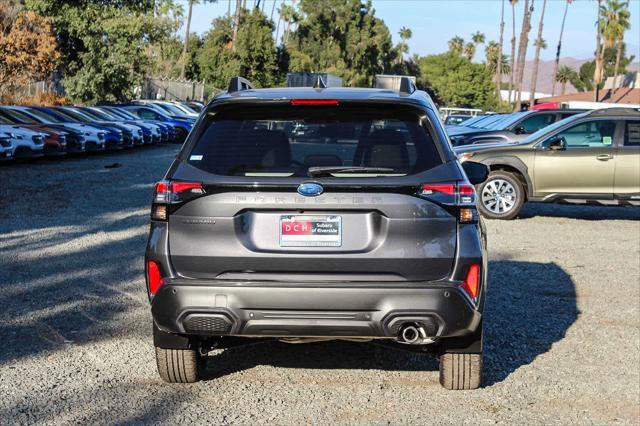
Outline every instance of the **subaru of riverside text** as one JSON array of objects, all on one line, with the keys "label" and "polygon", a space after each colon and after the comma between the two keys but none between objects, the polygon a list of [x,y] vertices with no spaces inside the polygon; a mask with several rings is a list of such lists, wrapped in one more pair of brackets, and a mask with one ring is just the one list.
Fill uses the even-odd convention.
[{"label": "subaru of riverside text", "polygon": [[205,108],[163,180],[154,185],[150,232],[145,258],[146,281],[153,319],[153,334],[158,373],[167,382],[189,383],[201,379],[207,352],[263,339],[277,339],[291,344],[343,339],[362,343],[373,341],[440,358],[440,382],[447,389],[475,389],[481,385],[483,342],[483,315],[487,285],[487,258],[484,226],[477,213],[474,186],[487,179],[488,167],[468,160],[462,167],[451,148],[434,104],[425,92],[417,90],[410,78],[395,76],[396,88],[328,88],[319,75],[312,87],[256,89],[245,78],[232,77],[227,91],[219,95]]}]

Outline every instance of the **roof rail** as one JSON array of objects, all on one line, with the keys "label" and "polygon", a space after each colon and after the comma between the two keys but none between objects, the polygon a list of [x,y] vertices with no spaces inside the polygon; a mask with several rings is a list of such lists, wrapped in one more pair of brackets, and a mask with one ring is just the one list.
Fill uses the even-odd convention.
[{"label": "roof rail", "polygon": [[595,109],[588,112],[588,115],[616,115],[638,117],[640,114],[640,108],[635,108],[632,106],[610,106],[612,107],[607,107]]},{"label": "roof rail", "polygon": [[314,83],[313,88],[318,89],[322,89],[327,88],[327,86],[324,80],[320,74],[318,74]]},{"label": "roof rail", "polygon": [[385,75],[381,74],[375,76],[376,87],[379,88],[397,91],[401,94],[410,95],[417,90],[415,83],[415,77],[410,76],[392,75]]},{"label": "roof rail", "polygon": [[235,76],[230,79],[227,92],[229,93],[242,91],[243,90],[249,90],[255,88],[250,81],[244,78],[239,76]]}]

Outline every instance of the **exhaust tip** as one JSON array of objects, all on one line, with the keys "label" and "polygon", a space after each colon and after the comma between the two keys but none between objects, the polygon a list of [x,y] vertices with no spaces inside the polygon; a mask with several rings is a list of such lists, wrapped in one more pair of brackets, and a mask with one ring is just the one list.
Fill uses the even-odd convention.
[{"label": "exhaust tip", "polygon": [[400,340],[407,343],[415,343],[419,340],[420,336],[420,332],[419,332],[418,328],[413,325],[402,326],[400,333]]}]

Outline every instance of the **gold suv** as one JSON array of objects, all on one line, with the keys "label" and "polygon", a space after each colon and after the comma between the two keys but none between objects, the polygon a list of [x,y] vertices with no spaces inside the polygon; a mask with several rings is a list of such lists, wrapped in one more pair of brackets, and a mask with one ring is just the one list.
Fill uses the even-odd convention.
[{"label": "gold suv", "polygon": [[513,219],[526,201],[612,204],[617,205],[640,205],[640,110],[632,108],[611,108],[591,111],[569,117],[544,128],[516,143],[487,145],[463,146],[454,149],[461,162],[470,160],[488,165],[491,171],[488,179],[476,187],[478,195],[478,208],[485,217],[496,219]]}]

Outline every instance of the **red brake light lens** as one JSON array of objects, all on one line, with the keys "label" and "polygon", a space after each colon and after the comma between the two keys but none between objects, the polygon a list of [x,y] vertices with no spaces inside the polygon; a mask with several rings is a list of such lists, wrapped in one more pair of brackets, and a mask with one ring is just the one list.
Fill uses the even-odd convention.
[{"label": "red brake light lens", "polygon": [[179,182],[171,182],[171,193],[179,193],[185,191],[189,191],[193,193],[203,193],[204,191],[203,185],[199,183]]},{"label": "red brake light lens", "polygon": [[296,106],[338,106],[339,104],[338,100],[334,99],[291,99],[290,104]]},{"label": "red brake light lens", "polygon": [[455,195],[456,184],[423,184],[421,190],[422,195],[430,195],[436,193],[440,193],[450,195]]},{"label": "red brake light lens", "polygon": [[148,288],[151,295],[155,295],[159,289],[163,286],[165,282],[161,275],[159,265],[154,261],[147,261],[147,278]]},{"label": "red brake light lens", "polygon": [[462,285],[463,290],[474,300],[478,297],[479,287],[480,269],[478,264],[471,264],[469,268],[466,278]]}]

